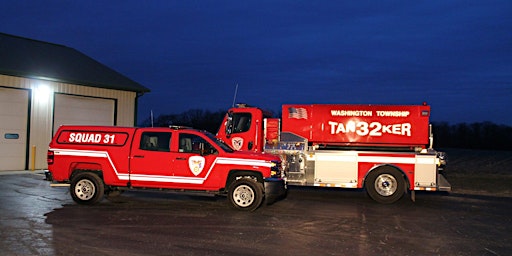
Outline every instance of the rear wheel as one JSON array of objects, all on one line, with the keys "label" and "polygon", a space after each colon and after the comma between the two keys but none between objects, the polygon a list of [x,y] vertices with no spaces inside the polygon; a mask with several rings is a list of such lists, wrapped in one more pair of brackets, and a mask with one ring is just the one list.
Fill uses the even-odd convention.
[{"label": "rear wheel", "polygon": [[365,187],[368,194],[372,199],[380,203],[387,204],[393,203],[401,199],[405,192],[405,180],[401,172],[396,169],[392,167],[387,166],[385,167],[381,167],[371,172],[366,179],[365,183]]},{"label": "rear wheel", "polygon": [[261,204],[263,200],[263,188],[262,184],[250,178],[240,178],[232,183],[229,188],[229,200],[232,206],[238,210],[249,211],[253,211],[257,209]]},{"label": "rear wheel", "polygon": [[103,197],[105,189],[103,182],[100,177],[96,174],[91,172],[83,172],[85,173],[80,173],[74,176],[71,181],[70,193],[74,201],[80,204],[94,204],[100,201]]}]

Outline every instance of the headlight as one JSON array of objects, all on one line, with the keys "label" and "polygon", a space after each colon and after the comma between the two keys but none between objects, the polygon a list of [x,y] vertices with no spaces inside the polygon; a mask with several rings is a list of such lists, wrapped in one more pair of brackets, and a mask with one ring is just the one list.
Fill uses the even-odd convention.
[{"label": "headlight", "polygon": [[282,177],[281,176],[282,170],[281,162],[279,161],[272,161],[271,164],[271,177],[278,178]]}]

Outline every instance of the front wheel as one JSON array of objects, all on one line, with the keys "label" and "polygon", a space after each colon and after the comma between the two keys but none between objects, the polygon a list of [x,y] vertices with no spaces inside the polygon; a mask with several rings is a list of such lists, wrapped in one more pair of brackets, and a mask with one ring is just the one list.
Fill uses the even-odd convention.
[{"label": "front wheel", "polygon": [[249,211],[253,211],[257,209],[261,204],[263,200],[263,188],[262,184],[250,178],[240,178],[232,183],[229,188],[229,200],[232,206],[238,210]]},{"label": "front wheel", "polygon": [[70,193],[74,201],[80,204],[88,204],[86,205],[94,204],[100,201],[103,197],[105,189],[103,182],[100,177],[96,174],[91,172],[84,172],[76,175],[72,178],[70,188]]},{"label": "front wheel", "polygon": [[365,184],[366,190],[369,196],[374,200],[380,203],[386,204],[390,204],[395,202],[399,200],[404,195],[405,191],[405,180],[402,174],[397,169],[390,167],[380,167],[370,173],[366,179]]}]

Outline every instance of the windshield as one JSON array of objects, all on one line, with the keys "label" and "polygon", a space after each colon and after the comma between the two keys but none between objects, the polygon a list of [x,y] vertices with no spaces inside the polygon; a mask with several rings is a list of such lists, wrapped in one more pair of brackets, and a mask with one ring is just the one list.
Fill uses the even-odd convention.
[{"label": "windshield", "polygon": [[208,137],[213,141],[220,147],[225,151],[228,152],[234,152],[234,150],[224,142],[216,137],[212,134],[210,132],[204,131],[204,134]]}]

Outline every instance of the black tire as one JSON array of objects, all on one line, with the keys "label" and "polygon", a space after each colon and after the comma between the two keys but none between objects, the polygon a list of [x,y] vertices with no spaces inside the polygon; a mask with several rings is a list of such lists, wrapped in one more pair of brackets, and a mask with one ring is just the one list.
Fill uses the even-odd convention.
[{"label": "black tire", "polygon": [[368,195],[374,200],[380,203],[385,204],[390,204],[395,202],[401,199],[405,192],[405,180],[401,172],[395,168],[387,166],[383,167],[380,167],[370,173],[367,177],[365,183],[365,187]]},{"label": "black tire", "polygon": [[241,178],[236,180],[229,186],[229,190],[228,195],[231,206],[238,210],[249,211],[253,211],[257,209],[261,204],[263,200],[263,185],[260,183],[250,178]]},{"label": "black tire", "polygon": [[76,175],[72,178],[70,188],[70,193],[74,201],[80,204],[90,205],[101,201],[104,195],[105,188],[102,180],[97,174],[90,172],[84,172]]}]

